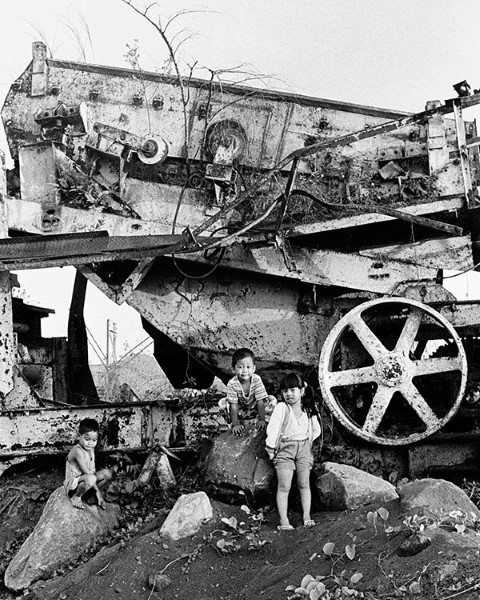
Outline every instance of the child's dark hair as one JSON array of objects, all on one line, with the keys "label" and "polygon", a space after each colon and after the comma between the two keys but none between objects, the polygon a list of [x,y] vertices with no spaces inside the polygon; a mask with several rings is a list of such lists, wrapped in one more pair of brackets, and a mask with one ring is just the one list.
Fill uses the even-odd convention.
[{"label": "child's dark hair", "polygon": [[255,356],[253,352],[249,349],[247,348],[241,348],[236,350],[233,354],[232,359],[232,367],[235,368],[236,364],[241,360],[245,358],[251,358],[254,364],[255,364]]},{"label": "child's dark hair", "polygon": [[94,419],[90,418],[86,418],[79,422],[79,434],[82,435],[88,432],[98,432],[99,430],[99,426],[98,422]]},{"label": "child's dark hair", "polygon": [[280,391],[285,391],[285,390],[297,387],[301,390],[305,388],[301,401],[302,409],[307,413],[308,418],[319,414],[315,403],[314,396],[311,386],[305,383],[300,375],[294,372],[291,372],[284,376],[280,383]]}]

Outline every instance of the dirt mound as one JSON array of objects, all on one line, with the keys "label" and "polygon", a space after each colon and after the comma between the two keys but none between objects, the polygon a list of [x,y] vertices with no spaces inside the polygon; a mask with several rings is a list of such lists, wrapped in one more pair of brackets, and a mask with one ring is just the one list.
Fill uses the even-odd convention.
[{"label": "dirt mound", "polygon": [[[27,597],[33,600],[101,598],[105,600],[151,600],[155,599],[238,600],[304,598],[302,590],[294,591],[302,582],[312,590],[310,597],[387,599],[399,598],[442,599],[457,597],[464,599],[477,598],[478,566],[480,555],[480,538],[477,532],[464,528],[461,518],[454,516],[432,524],[414,516],[400,514],[398,501],[380,507],[370,506],[351,513],[315,513],[316,526],[310,529],[303,529],[300,514],[294,512],[290,519],[296,530],[277,532],[278,517],[273,509],[257,510],[213,501],[214,517],[197,535],[178,542],[167,542],[157,534],[173,499],[162,498],[155,506],[148,495],[159,491],[145,489],[145,503],[139,498],[122,508],[129,517],[123,522],[118,532],[101,547],[86,555],[84,564],[70,566],[50,581],[37,583]],[[49,482],[53,490],[62,474],[52,470],[47,477],[33,473],[17,478],[0,478],[0,494],[27,486],[33,498],[35,485],[43,491],[37,499],[19,499],[0,513],[0,543],[3,551],[12,538],[7,516],[19,523],[23,520],[25,532],[33,526],[33,516],[41,512]],[[424,533],[432,542],[415,556],[400,556],[398,550],[405,540],[426,526]],[[14,598],[4,588],[0,598]],[[316,577],[316,581],[309,581],[306,575]],[[323,585],[326,591],[318,597]],[[156,580],[156,589],[150,586]]]}]

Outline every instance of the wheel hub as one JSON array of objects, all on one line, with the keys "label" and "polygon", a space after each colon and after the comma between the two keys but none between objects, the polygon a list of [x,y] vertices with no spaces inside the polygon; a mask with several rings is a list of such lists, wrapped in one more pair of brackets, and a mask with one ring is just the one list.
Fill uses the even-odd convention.
[{"label": "wheel hub", "polygon": [[382,384],[391,387],[399,385],[408,377],[409,373],[408,364],[404,357],[396,353],[392,353],[376,361],[375,370],[379,380]]}]

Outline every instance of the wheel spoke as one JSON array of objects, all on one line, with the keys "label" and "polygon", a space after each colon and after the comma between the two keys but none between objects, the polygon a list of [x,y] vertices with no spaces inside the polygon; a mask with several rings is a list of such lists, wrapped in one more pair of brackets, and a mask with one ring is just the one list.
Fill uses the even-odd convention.
[{"label": "wheel spoke", "polygon": [[436,425],[439,420],[420,393],[412,383],[411,383],[402,387],[401,392],[404,397],[423,422],[430,428]]},{"label": "wheel spoke", "polygon": [[423,360],[413,361],[416,371],[415,376],[432,374],[445,372],[458,371],[462,371],[462,360],[460,356],[452,357],[432,358]]},{"label": "wheel spoke", "polygon": [[359,315],[352,315],[352,317],[349,321],[349,325],[357,336],[359,340],[373,359],[378,359],[388,351],[378,338]]},{"label": "wheel spoke", "polygon": [[325,381],[330,388],[335,387],[352,385],[377,381],[375,370],[373,366],[368,366],[355,369],[351,369],[343,371],[327,372],[325,374]]},{"label": "wheel spoke", "polygon": [[422,318],[422,313],[417,307],[412,307],[410,310],[403,328],[396,345],[395,351],[405,353],[405,355],[410,351],[418,331]]},{"label": "wheel spoke", "polygon": [[373,399],[363,426],[363,431],[368,434],[375,434],[381,423],[381,422],[390,403],[394,390],[385,386],[379,386]]}]

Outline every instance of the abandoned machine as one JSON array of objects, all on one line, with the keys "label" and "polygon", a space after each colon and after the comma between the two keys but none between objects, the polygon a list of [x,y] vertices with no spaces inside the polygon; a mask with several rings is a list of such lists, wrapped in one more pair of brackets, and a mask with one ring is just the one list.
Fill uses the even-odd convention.
[{"label": "abandoned machine", "polygon": [[[6,172],[0,246],[2,321],[0,327],[1,376],[0,457],[9,461],[28,455],[63,451],[82,415],[93,415],[104,423],[107,433],[104,449],[145,449],[157,442],[171,448],[188,447],[204,427],[216,425],[215,402],[184,402],[173,396],[162,401],[103,404],[96,399],[88,369],[82,307],[87,279],[116,303],[126,302],[140,313],[146,331],[154,340],[156,358],[175,389],[206,390],[217,376],[225,382],[230,376],[233,349],[251,347],[269,393],[275,393],[282,374],[292,369],[303,374],[314,388],[321,407],[324,437],[322,454],[375,472],[417,476],[438,471],[461,474],[479,465],[480,407],[480,303],[458,300],[445,286],[445,276],[476,269],[480,262],[479,143],[475,120],[464,120],[464,111],[480,102],[480,94],[464,81],[456,85],[452,100],[427,102],[424,112],[413,114],[242,86],[47,58],[45,44],[36,41],[31,64],[12,85],[1,112],[14,168]],[[77,274],[67,339],[45,340],[12,310],[10,271],[68,265],[76,266]],[[51,373],[51,394],[39,393],[34,382],[40,368]]]}]

